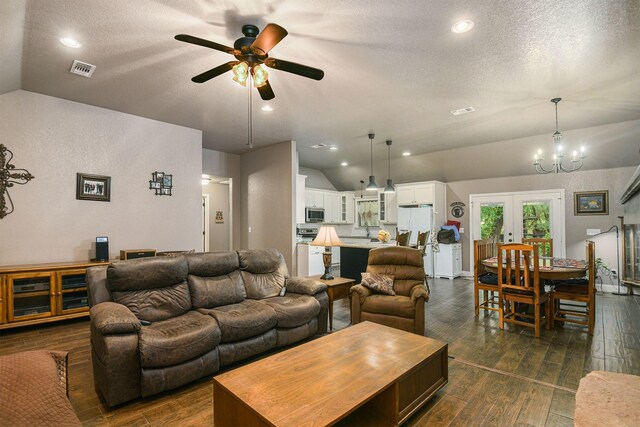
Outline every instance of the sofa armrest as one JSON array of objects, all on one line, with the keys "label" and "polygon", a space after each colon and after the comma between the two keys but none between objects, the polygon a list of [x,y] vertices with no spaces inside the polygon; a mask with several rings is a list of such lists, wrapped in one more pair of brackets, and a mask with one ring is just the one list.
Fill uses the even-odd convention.
[{"label": "sofa armrest", "polygon": [[139,320],[126,306],[112,302],[104,302],[93,306],[90,310],[90,315],[91,321],[94,327],[101,335],[124,334],[138,332],[141,328],[141,324]]},{"label": "sofa armrest", "polygon": [[311,295],[312,296],[316,294],[327,290],[327,286],[321,281],[309,278],[297,277],[290,277],[285,280],[285,285],[287,292],[291,292],[301,294]]},{"label": "sofa armrest", "polygon": [[425,302],[429,300],[429,293],[426,287],[422,284],[414,286],[411,290],[410,295],[412,304],[415,305],[418,300],[418,299],[422,298]]}]

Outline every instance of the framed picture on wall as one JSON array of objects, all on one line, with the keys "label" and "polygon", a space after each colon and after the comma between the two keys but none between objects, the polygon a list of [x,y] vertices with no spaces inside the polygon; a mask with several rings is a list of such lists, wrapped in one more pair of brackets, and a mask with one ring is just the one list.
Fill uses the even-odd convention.
[{"label": "framed picture on wall", "polygon": [[608,215],[608,190],[599,191],[579,192],[574,193],[574,215]]},{"label": "framed picture on wall", "polygon": [[76,199],[81,200],[89,200],[110,202],[110,185],[111,177],[107,176],[94,175],[81,173],[77,173],[76,192]]}]

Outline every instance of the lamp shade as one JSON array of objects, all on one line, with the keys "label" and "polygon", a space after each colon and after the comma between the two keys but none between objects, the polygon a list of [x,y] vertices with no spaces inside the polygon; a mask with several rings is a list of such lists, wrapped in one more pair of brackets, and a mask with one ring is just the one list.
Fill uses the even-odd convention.
[{"label": "lamp shade", "polygon": [[375,181],[375,176],[371,175],[370,177],[369,175],[369,182],[366,188],[367,191],[377,191],[378,187]]},{"label": "lamp shade", "polygon": [[335,227],[331,226],[321,226],[315,239],[310,243],[311,245],[328,247],[335,246],[342,246],[342,243],[339,238],[336,232]]}]

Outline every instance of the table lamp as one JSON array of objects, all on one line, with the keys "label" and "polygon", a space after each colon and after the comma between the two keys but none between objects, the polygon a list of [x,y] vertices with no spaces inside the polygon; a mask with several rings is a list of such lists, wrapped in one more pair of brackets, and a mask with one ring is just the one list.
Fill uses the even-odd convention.
[{"label": "table lamp", "polygon": [[335,227],[331,226],[321,226],[315,239],[309,244],[317,246],[325,246],[325,251],[323,254],[323,261],[325,269],[325,274],[319,279],[326,280],[331,280],[335,278],[330,275],[331,258],[332,256],[331,247],[334,246],[342,246],[342,243],[336,233]]}]

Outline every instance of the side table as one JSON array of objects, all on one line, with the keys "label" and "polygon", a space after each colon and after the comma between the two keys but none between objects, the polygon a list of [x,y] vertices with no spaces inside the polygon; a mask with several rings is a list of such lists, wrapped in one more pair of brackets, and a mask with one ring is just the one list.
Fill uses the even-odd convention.
[{"label": "side table", "polygon": [[355,283],[354,279],[339,277],[341,276],[336,276],[331,280],[320,279],[321,275],[316,275],[314,276],[310,276],[310,278],[321,281],[327,285],[327,291],[329,303],[329,329],[333,331],[333,301],[349,297],[350,297],[350,289]]}]

